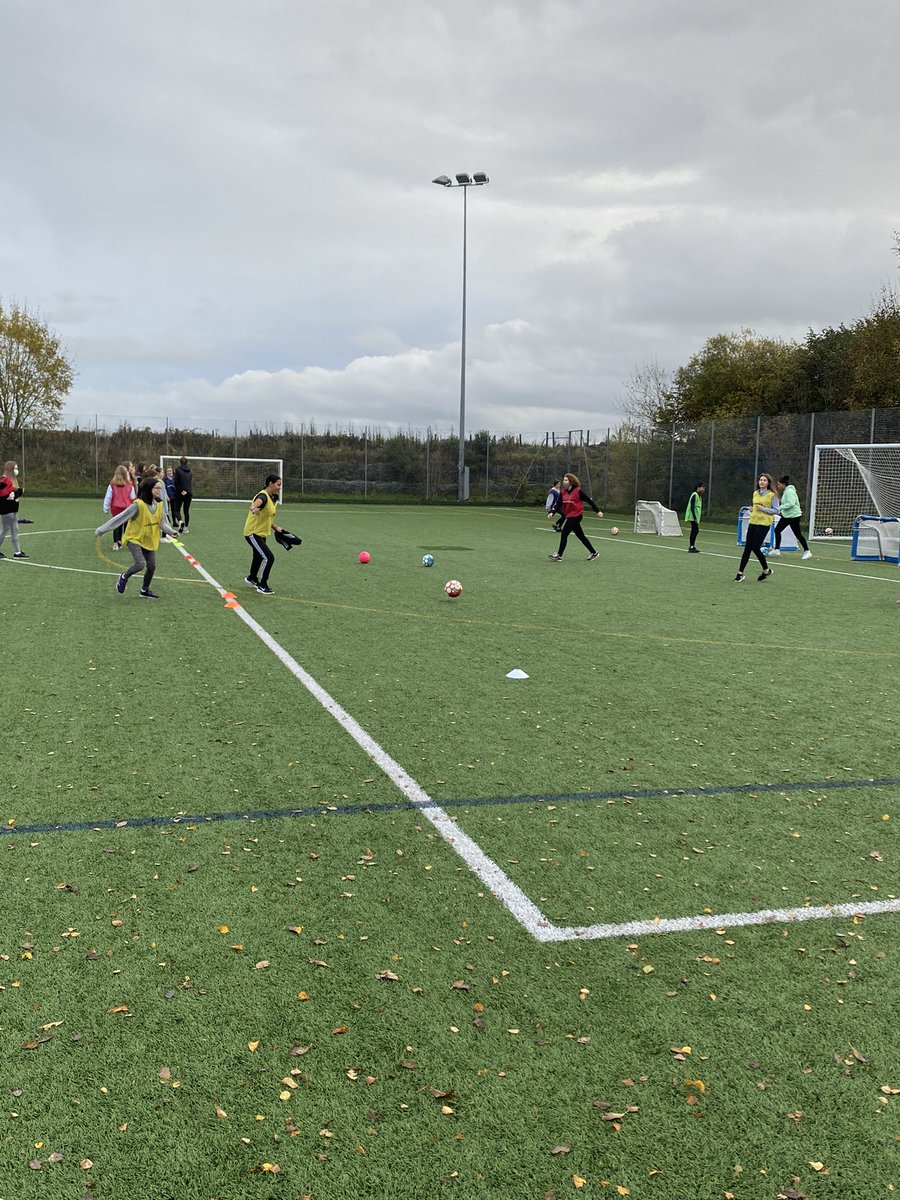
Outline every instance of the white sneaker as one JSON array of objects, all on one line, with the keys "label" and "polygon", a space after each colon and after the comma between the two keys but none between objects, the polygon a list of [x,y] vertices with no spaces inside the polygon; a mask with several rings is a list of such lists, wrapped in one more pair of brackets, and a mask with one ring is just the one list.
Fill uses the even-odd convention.
[{"label": "white sneaker", "polygon": [[766,551],[767,557],[776,556],[780,555],[781,551],[778,549],[772,549],[767,552]]},{"label": "white sneaker", "polygon": [[802,559],[804,560],[811,559],[812,555],[810,550],[805,550],[802,555]]}]

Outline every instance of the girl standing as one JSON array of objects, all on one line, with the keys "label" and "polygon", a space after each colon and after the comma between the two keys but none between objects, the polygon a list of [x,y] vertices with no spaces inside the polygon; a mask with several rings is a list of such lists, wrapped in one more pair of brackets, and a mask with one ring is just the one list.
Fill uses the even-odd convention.
[{"label": "girl standing", "polygon": [[[113,516],[120,516],[134,501],[136,497],[136,492],[126,464],[120,464],[116,469],[106,492],[103,503],[103,511]],[[121,523],[113,529],[113,550],[118,551],[121,547],[122,537],[125,530],[125,523],[124,518]]]},{"label": "girl standing", "polygon": [[99,536],[111,529],[124,518],[128,523],[121,543],[128,546],[133,558],[132,566],[120,576],[116,584],[116,591],[123,594],[129,578],[143,569],[144,573],[140,597],[156,599],[160,597],[149,588],[156,570],[156,555],[159,545],[161,530],[174,537],[175,531],[166,518],[162,500],[163,484],[160,478],[152,476],[142,480],[136,501],[121,514],[111,519],[95,531],[95,536]]},{"label": "girl standing", "polygon": [[[4,473],[0,479],[0,516],[2,523],[0,530],[0,546],[9,533],[14,550],[13,558],[24,559],[30,557],[21,550],[18,532],[18,517],[19,499],[24,491],[18,479],[19,471],[17,463],[11,459],[4,464]],[[6,557],[1,551],[0,558]]]},{"label": "girl standing", "polygon": [[562,560],[569,535],[574,534],[585,546],[589,553],[588,561],[595,561],[598,557],[598,553],[582,529],[582,520],[585,503],[592,508],[599,518],[603,515],[593,500],[581,487],[578,477],[570,472],[563,477],[560,503],[563,517],[559,547],[556,553],[549,556],[551,561],[558,562]]},{"label": "girl standing", "polygon": [[769,473],[761,473],[751,501],[751,511],[748,523],[746,540],[735,582],[743,582],[745,569],[751,553],[755,554],[761,565],[763,571],[758,577],[758,581],[766,581],[773,573],[762,550],[762,546],[775,517],[779,511],[779,502],[774,483]]}]

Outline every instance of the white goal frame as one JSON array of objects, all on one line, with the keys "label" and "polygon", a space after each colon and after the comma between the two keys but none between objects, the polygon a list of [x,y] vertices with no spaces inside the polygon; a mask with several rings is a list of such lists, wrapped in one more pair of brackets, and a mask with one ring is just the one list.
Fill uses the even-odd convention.
[{"label": "white goal frame", "polygon": [[[838,443],[815,445],[808,520],[810,538],[818,540],[835,540],[848,541],[852,538],[854,521],[863,513],[883,517],[900,517],[900,443]],[[892,452],[896,462],[896,475],[886,475],[873,465],[873,460],[886,452]]]},{"label": "white goal frame", "polygon": [[[264,464],[272,468],[277,468],[276,472],[269,471],[265,473],[277,473],[283,480],[283,460],[279,458],[251,458],[193,455],[187,455],[188,463],[229,463],[235,466],[251,464]],[[246,503],[253,497],[248,493],[240,496],[226,497],[209,497],[199,496],[193,497],[193,502]],[[163,474],[168,466],[178,467],[182,455],[160,455],[160,468]],[[262,477],[256,491],[262,490]],[[275,503],[281,503],[280,494]]]},{"label": "white goal frame", "polygon": [[649,533],[661,536],[681,536],[682,532],[676,512],[655,501],[638,500],[636,504],[634,530],[635,534]]}]

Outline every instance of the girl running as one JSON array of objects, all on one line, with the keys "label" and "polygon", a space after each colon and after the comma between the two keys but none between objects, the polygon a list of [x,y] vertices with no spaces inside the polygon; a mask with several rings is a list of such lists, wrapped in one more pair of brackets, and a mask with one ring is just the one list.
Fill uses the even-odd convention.
[{"label": "girl running", "polygon": [[156,555],[159,545],[161,530],[170,536],[175,536],[175,531],[166,518],[162,497],[164,486],[160,477],[152,476],[142,480],[137,500],[121,514],[111,519],[95,531],[95,536],[100,536],[125,519],[128,523],[122,538],[122,544],[128,546],[133,558],[133,564],[117,580],[116,589],[120,594],[124,593],[129,578],[143,569],[144,574],[140,597],[156,599],[160,597],[149,588],[156,570]]},{"label": "girl running", "polygon": [[582,520],[585,503],[592,508],[599,518],[603,515],[591,497],[586,494],[581,487],[578,477],[570,472],[563,477],[560,502],[563,518],[559,547],[556,553],[549,556],[551,561],[561,562],[570,533],[574,534],[585,546],[589,553],[588,561],[595,561],[598,557],[598,553],[582,529]]}]

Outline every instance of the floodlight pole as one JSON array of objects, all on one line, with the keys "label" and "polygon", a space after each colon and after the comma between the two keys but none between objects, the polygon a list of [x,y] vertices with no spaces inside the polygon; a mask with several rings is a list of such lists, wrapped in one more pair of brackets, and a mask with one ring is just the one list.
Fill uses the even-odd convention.
[{"label": "floodlight pole", "polygon": [[457,173],[455,184],[449,177],[442,175],[432,181],[444,187],[460,187],[463,191],[463,242],[462,265],[462,304],[460,382],[458,480],[458,500],[462,502],[469,498],[466,484],[465,449],[466,430],[465,421],[466,382],[467,318],[467,189],[471,186],[483,186],[489,182],[488,177],[482,171],[470,177],[467,173]]}]

